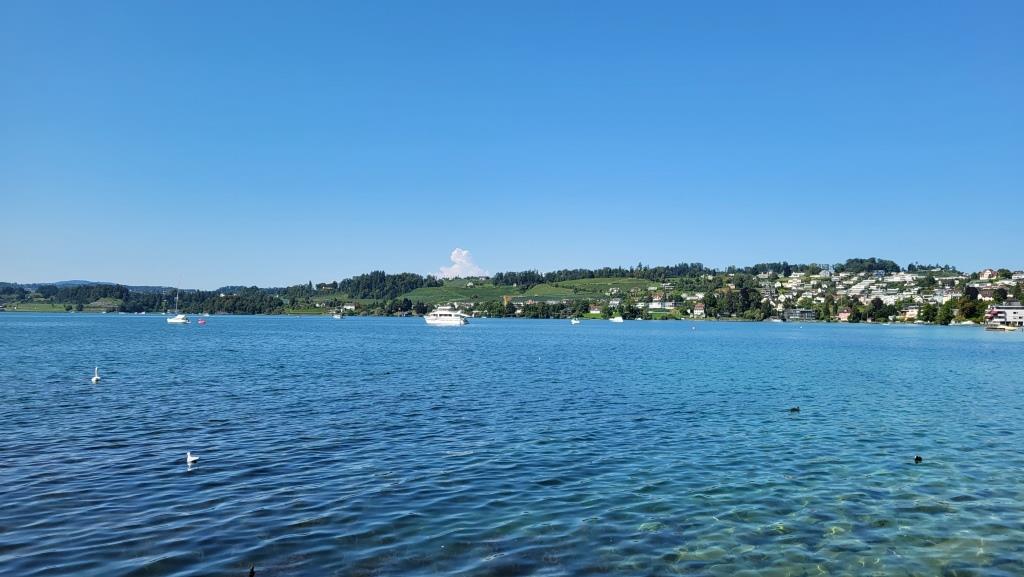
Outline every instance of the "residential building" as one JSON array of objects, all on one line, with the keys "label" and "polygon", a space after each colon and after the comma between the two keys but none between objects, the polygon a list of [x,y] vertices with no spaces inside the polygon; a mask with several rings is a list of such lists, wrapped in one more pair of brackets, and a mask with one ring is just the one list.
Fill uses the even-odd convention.
[{"label": "residential building", "polygon": [[696,318],[701,318],[705,317],[705,306],[703,302],[699,302],[695,304],[692,316]]},{"label": "residential building", "polygon": [[920,311],[920,307],[916,306],[910,306],[906,308],[901,310],[900,313],[901,319],[905,321],[912,321],[917,320]]},{"label": "residential building", "polygon": [[814,309],[800,308],[791,308],[785,310],[785,318],[789,321],[811,321],[816,320],[816,312]]},{"label": "residential building", "polygon": [[850,316],[852,315],[852,311],[848,309],[843,309],[837,313],[837,317],[836,317],[839,322],[849,322]]},{"label": "residential building", "polygon": [[1016,326],[1024,326],[1024,304],[1018,301],[1007,301],[1000,305],[991,306],[986,312],[985,318],[986,322],[993,324]]},{"label": "residential building", "polygon": [[977,288],[978,294],[979,299],[987,301],[992,301],[994,298],[994,292],[1000,287],[994,286],[982,286]]},{"label": "residential building", "polygon": [[992,280],[996,279],[998,275],[996,271],[992,269],[988,268],[979,273],[979,278],[982,280]]}]

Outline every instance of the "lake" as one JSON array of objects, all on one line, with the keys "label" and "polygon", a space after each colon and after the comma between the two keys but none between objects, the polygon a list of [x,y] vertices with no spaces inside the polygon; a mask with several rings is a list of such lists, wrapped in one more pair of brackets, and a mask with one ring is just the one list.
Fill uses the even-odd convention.
[{"label": "lake", "polygon": [[[169,326],[161,316],[0,313],[0,574],[25,576],[244,576],[253,562],[258,576],[595,575],[1021,575],[1024,567],[1024,333],[989,333],[976,328],[776,323],[653,322],[478,320],[459,328],[427,327],[421,319],[250,317],[210,316],[207,325]],[[200,457],[191,470],[184,461],[188,449]],[[99,366],[101,383],[90,385],[94,366]]]}]

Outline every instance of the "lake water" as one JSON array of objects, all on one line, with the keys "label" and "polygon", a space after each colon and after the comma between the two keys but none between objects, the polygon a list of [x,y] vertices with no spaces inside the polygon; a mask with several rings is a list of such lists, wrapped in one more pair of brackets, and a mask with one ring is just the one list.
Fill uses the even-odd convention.
[{"label": "lake water", "polygon": [[[206,327],[167,325],[160,316],[0,314],[0,574],[14,576],[245,575],[252,561],[259,576],[578,575],[1022,575],[1024,561],[1024,333],[987,333],[977,328],[757,323],[639,322],[480,320],[461,328],[427,327],[420,319],[211,317]],[[184,461],[186,449],[201,457],[190,471]],[[100,365],[101,384],[89,384],[94,365]]]}]

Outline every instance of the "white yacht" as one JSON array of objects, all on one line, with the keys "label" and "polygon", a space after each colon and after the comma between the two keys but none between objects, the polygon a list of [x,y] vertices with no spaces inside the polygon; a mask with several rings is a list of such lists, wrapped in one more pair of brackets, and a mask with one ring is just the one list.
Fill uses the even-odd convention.
[{"label": "white yacht", "polygon": [[620,323],[624,322],[624,318],[620,316],[616,316],[609,319],[611,322],[616,323]]},{"label": "white yacht", "polygon": [[425,321],[428,325],[447,326],[459,326],[467,324],[466,315],[459,312],[450,306],[439,306],[432,312],[424,316]]}]

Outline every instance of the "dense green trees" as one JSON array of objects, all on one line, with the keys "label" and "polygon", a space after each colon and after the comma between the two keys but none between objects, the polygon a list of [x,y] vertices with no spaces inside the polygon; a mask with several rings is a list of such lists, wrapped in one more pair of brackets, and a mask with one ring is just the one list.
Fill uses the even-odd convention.
[{"label": "dense green trees", "polygon": [[930,323],[936,322],[939,308],[935,305],[931,303],[926,303],[921,308],[918,314],[918,319]]},{"label": "dense green trees", "polygon": [[870,258],[854,258],[846,260],[845,263],[836,264],[835,267],[836,272],[847,272],[856,273],[871,272],[877,270],[882,270],[889,273],[901,271],[901,267],[894,261],[872,257]]},{"label": "dense green trees", "polygon": [[950,324],[955,319],[956,305],[956,301],[952,300],[949,300],[938,307],[935,320],[936,324],[946,325]]},{"label": "dense green trees", "polygon": [[393,299],[418,288],[441,286],[441,281],[430,275],[425,277],[412,273],[388,274],[382,271],[373,271],[373,272],[337,281],[336,290],[355,299]]},{"label": "dense green trees", "polygon": [[515,286],[525,288],[544,283],[552,283],[593,278],[636,278],[654,281],[661,281],[677,277],[689,277],[713,273],[713,269],[709,269],[700,263],[684,263],[668,266],[648,267],[639,262],[636,267],[627,268],[617,267],[613,268],[607,267],[595,269],[566,269],[549,272],[543,274],[535,270],[514,272],[501,272],[494,275],[492,280],[495,285],[504,286]]}]

